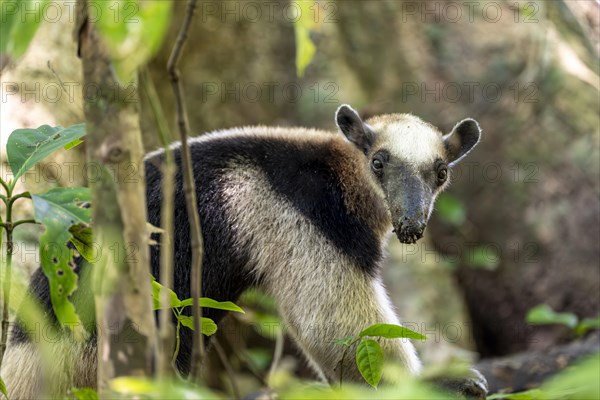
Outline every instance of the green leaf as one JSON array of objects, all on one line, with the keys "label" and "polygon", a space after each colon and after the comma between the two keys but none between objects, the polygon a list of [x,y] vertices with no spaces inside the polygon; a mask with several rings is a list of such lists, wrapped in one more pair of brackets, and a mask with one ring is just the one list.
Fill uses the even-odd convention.
[{"label": "green leaf", "polygon": [[74,225],[81,224],[89,224],[91,217],[91,210],[88,206],[90,198],[89,188],[55,188],[42,195],[32,195],[34,207],[35,219],[45,226],[45,231],[40,240],[41,267],[49,282],[51,299],[54,310],[59,322],[74,329],[78,339],[82,339],[86,334],[69,296],[77,289],[77,274],[72,270],[75,266],[73,258],[75,252],[67,247],[67,242],[73,238],[69,228]]},{"label": "green leaf", "polygon": [[543,395],[542,398],[546,400],[555,399],[600,399],[600,386],[597,379],[600,375],[600,353],[595,353],[578,361],[573,365],[543,383],[541,390]]},{"label": "green leaf", "polygon": [[78,146],[83,143],[83,140],[79,139],[77,139],[65,145],[64,148],[65,150],[69,150]]},{"label": "green leaf", "polygon": [[486,397],[486,400],[494,400],[498,399],[513,400],[533,400],[540,399],[542,393],[540,389],[533,389],[522,392],[503,394],[504,393],[499,393]]},{"label": "green leaf", "polygon": [[277,304],[273,297],[267,294],[263,291],[254,287],[243,292],[239,300],[240,303],[249,306],[261,309],[261,310],[268,311],[273,313],[277,313]]},{"label": "green leaf", "polygon": [[[217,330],[217,326],[212,319],[202,317],[202,333],[207,336],[213,335]],[[184,315],[178,315],[177,318],[181,323],[184,326],[194,331],[193,317]]]},{"label": "green leaf", "polygon": [[158,50],[165,36],[171,18],[172,2],[166,1],[115,0],[111,1],[101,0],[92,0],[91,2],[100,13],[96,25],[109,51],[117,77],[121,83],[132,81],[138,68],[146,63]]},{"label": "green leaf", "polygon": [[590,330],[599,329],[600,327],[600,316],[596,318],[586,318],[579,322],[575,328],[575,332],[578,336],[582,336]]},{"label": "green leaf", "polygon": [[13,173],[13,181],[11,186],[14,187],[18,178],[37,163],[45,158],[52,153],[85,135],[85,124],[78,124],[67,128],[44,125],[36,129],[18,129],[11,133],[7,142],[7,153],[9,165]]},{"label": "green leaf", "polygon": [[91,388],[72,388],[71,390],[74,396],[79,400],[98,400],[99,398],[97,391]]},{"label": "green leaf", "polygon": [[2,23],[0,25],[0,55],[6,56],[7,55],[11,58],[17,58],[24,54],[35,34],[41,22],[45,18],[42,14],[48,0],[2,0],[0,3],[0,19]]},{"label": "green leaf", "polygon": [[371,336],[387,338],[391,339],[398,338],[406,338],[418,340],[427,340],[426,336],[401,326],[392,324],[375,324],[363,330],[359,335],[359,337]]},{"label": "green leaf", "polygon": [[469,266],[475,268],[480,268],[488,270],[494,270],[499,264],[501,258],[496,248],[489,246],[479,246],[474,248],[469,253],[468,258],[466,261]]},{"label": "green leaf", "polygon": [[273,314],[269,312],[265,313],[258,311],[250,313],[247,317],[246,322],[251,325],[258,334],[268,339],[272,340],[276,340],[282,328],[282,322],[279,316]]},{"label": "green leaf", "polygon": [[527,322],[534,325],[540,325],[555,324],[564,325],[570,328],[574,328],[577,325],[578,317],[572,313],[557,313],[549,306],[545,304],[541,304],[529,310],[526,317]]},{"label": "green leaf", "polygon": [[314,57],[316,50],[316,46],[310,37],[310,33],[316,26],[316,22],[313,14],[310,9],[313,5],[313,2],[303,1],[295,3],[297,7],[296,7],[301,14],[297,16],[294,22],[294,26],[296,46],[296,59],[297,77],[303,77],[306,67],[310,64]]},{"label": "green leaf", "polygon": [[8,396],[6,387],[4,382],[2,378],[0,376],[0,393],[2,393],[7,400],[8,398]]},{"label": "green leaf", "polygon": [[[167,290],[165,287],[155,280],[153,280],[152,285],[153,306],[154,310],[158,310],[162,309],[160,293],[163,290]],[[182,303],[175,292],[168,288],[169,298],[169,302],[170,308],[177,308],[182,307]]]},{"label": "green leaf", "polygon": [[[221,302],[208,298],[200,298],[199,302],[201,307],[208,308],[217,309],[236,312],[241,313],[245,313],[243,309],[234,303],[229,301]],[[193,306],[193,299],[189,298],[182,301],[181,304],[182,307]]]},{"label": "green leaf", "polygon": [[378,342],[369,339],[360,342],[356,350],[356,361],[358,369],[363,377],[372,387],[376,388],[382,376],[383,370],[383,355],[382,350]]},{"label": "green leaf", "polygon": [[152,379],[143,377],[119,377],[113,379],[108,383],[111,391],[120,395],[114,398],[127,398],[132,399],[137,398],[157,400],[161,399],[201,400],[210,399],[212,400],[221,398],[207,389],[192,384],[188,381],[181,379],[176,379],[171,381],[165,380]]},{"label": "green leaf", "polygon": [[83,257],[89,262],[93,262],[97,259],[97,254],[93,245],[93,240],[92,229],[89,225],[85,224],[79,224],[70,226],[68,231],[72,234],[71,242],[75,247],[82,257]]},{"label": "green leaf", "polygon": [[446,193],[441,195],[436,202],[436,211],[439,216],[447,222],[455,226],[460,226],[465,222],[466,218],[466,212],[465,207],[461,201],[457,198]]}]

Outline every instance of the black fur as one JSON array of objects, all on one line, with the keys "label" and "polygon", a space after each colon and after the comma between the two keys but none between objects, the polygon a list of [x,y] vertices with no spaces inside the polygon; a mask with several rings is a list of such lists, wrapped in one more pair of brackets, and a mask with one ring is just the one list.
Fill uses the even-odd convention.
[{"label": "black fur", "polygon": [[[344,205],[342,189],[338,182],[336,161],[330,147],[309,142],[293,143],[282,138],[262,137],[250,134],[239,135],[191,143],[191,152],[197,188],[198,204],[204,242],[203,273],[203,295],[220,301],[236,301],[243,290],[261,279],[248,273],[252,268],[252,261],[242,249],[236,247],[236,235],[223,207],[222,196],[222,177],[235,161],[242,164],[238,168],[245,168],[249,164],[262,169],[275,191],[315,225],[327,240],[353,259],[365,273],[376,274],[382,255],[379,241],[361,217],[351,214]],[[182,300],[191,296],[189,287],[191,254],[189,225],[182,185],[182,174],[179,170],[176,176],[174,215],[175,291]],[[147,191],[148,220],[153,225],[160,226],[161,192],[161,177],[160,166],[163,160],[163,153],[146,160],[145,166]],[[47,280],[39,269],[32,278],[30,289],[48,311],[52,311]],[[183,374],[189,371],[191,347],[191,331],[184,328],[181,332],[181,346],[177,363]],[[152,246],[150,252],[153,275],[159,279],[159,260],[160,246]],[[91,291],[84,289],[86,284],[80,284],[81,289],[74,296],[82,303],[88,304],[93,301]],[[19,342],[29,340],[22,328],[17,324],[13,331],[13,341]],[[224,313],[205,308],[204,314],[218,323]],[[91,267],[80,262],[76,271],[83,273]],[[180,165],[180,152],[178,147],[174,152],[176,163]],[[247,209],[239,212],[252,212]]]}]

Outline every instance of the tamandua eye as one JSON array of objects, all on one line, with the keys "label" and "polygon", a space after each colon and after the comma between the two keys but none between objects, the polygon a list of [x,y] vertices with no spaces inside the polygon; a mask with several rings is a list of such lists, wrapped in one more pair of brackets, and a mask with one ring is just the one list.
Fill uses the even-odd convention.
[{"label": "tamandua eye", "polygon": [[448,173],[447,169],[445,166],[441,166],[438,170],[438,172],[437,176],[439,184],[440,184],[444,183],[447,179]]},{"label": "tamandua eye", "polygon": [[384,165],[382,161],[378,158],[374,158],[372,161],[371,165],[373,170],[376,172],[381,172],[383,169]]}]

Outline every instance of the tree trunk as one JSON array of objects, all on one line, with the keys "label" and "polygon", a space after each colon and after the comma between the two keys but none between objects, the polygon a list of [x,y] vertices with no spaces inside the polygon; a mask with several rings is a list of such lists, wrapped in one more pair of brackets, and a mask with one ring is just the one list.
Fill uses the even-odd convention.
[{"label": "tree trunk", "polygon": [[101,397],[106,393],[110,379],[122,376],[146,376],[151,375],[155,342],[155,323],[152,312],[145,197],[145,188],[143,162],[143,149],[139,124],[138,101],[131,101],[131,90],[125,91],[119,84],[114,75],[110,59],[94,25],[87,17],[87,0],[80,0],[78,4],[78,28],[79,52],[83,62],[84,88],[95,88],[91,97],[84,90],[87,137],[87,156],[88,170],[96,172],[97,179],[90,179],[93,203],[94,239],[100,250],[99,262],[94,265],[94,288],[98,321],[98,386]]}]

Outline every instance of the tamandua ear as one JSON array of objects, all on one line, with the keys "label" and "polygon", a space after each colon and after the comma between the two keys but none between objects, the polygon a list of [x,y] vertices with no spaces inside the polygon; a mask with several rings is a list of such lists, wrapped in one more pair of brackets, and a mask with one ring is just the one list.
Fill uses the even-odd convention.
[{"label": "tamandua ear", "polygon": [[446,148],[448,159],[448,164],[451,168],[455,165],[471,151],[479,141],[481,136],[481,130],[478,123],[474,120],[469,118],[461,121],[455,126],[451,132],[443,137],[443,141]]},{"label": "tamandua ear", "polygon": [[338,108],[335,115],[336,125],[345,136],[351,142],[360,150],[364,153],[367,154],[373,142],[373,133],[364,123],[356,111],[348,105],[344,104]]}]

